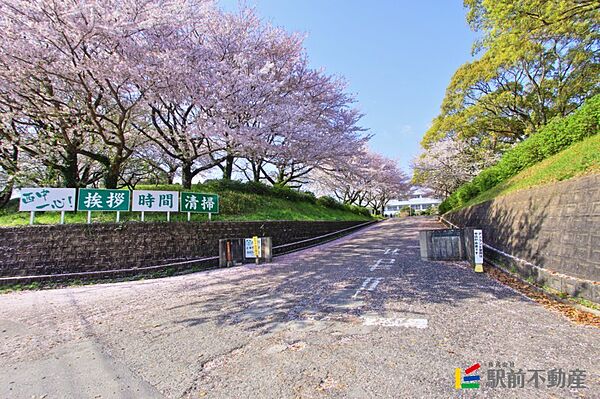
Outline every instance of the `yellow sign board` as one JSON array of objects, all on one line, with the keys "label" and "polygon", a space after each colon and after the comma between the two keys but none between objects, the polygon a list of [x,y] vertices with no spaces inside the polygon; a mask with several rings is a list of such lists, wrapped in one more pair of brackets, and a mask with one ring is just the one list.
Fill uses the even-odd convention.
[{"label": "yellow sign board", "polygon": [[252,238],[254,255],[258,258],[260,254],[260,251],[259,240],[257,236],[253,236]]}]

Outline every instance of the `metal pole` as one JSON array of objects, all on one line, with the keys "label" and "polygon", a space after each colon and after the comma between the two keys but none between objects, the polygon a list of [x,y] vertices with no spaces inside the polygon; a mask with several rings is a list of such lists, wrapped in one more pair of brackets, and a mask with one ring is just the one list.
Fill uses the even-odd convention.
[{"label": "metal pole", "polygon": [[91,224],[91,211],[87,211],[87,224]]},{"label": "metal pole", "polygon": [[34,224],[35,215],[35,211],[31,211],[30,214],[30,219],[29,224],[32,225]]},{"label": "metal pole", "polygon": [[167,215],[167,221],[170,222],[170,213],[168,210]]},{"label": "metal pole", "polygon": [[120,221],[120,211],[117,211],[116,214],[116,222],[119,223]]},{"label": "metal pole", "polygon": [[144,222],[145,220],[145,212],[143,211],[141,211],[141,221]]},{"label": "metal pole", "polygon": [[209,212],[208,215],[208,220],[211,221],[212,219],[211,215],[213,214]]},{"label": "metal pole", "polygon": [[65,220],[65,211],[61,211],[60,216],[60,224],[64,224]]},{"label": "metal pole", "polygon": [[191,219],[191,212],[187,212],[187,221],[189,222]]}]

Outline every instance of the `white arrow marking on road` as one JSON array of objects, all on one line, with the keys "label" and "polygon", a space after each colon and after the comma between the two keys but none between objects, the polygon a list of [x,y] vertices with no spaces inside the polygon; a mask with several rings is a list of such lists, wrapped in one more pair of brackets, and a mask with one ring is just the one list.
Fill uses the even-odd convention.
[{"label": "white arrow marking on road", "polygon": [[367,326],[399,327],[418,328],[422,329],[427,328],[428,324],[427,319],[405,318],[397,317],[387,318],[381,317],[363,316],[363,324]]}]

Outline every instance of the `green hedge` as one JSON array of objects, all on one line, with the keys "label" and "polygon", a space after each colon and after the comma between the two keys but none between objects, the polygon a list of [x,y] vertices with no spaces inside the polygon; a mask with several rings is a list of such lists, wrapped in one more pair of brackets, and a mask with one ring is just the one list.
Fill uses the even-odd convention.
[{"label": "green hedge", "polygon": [[500,161],[495,165],[484,170],[470,182],[461,186],[438,206],[441,214],[463,206],[473,198],[515,175],[524,169],[545,159],[565,149],[572,144],[598,133],[600,129],[600,95],[596,95],[586,101],[584,105],[572,114],[563,118],[555,118],[537,132],[525,140],[517,144],[504,153]]}]

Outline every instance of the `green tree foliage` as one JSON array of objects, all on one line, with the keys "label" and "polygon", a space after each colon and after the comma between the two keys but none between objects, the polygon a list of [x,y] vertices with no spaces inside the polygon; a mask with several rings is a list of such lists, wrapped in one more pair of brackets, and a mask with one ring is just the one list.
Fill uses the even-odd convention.
[{"label": "green tree foliage", "polygon": [[575,143],[600,132],[600,95],[596,95],[575,112],[567,117],[562,118],[556,117],[538,132],[508,150],[497,164],[484,170],[470,182],[463,185],[452,194],[440,205],[439,210],[443,213],[461,207],[474,197],[515,175],[522,170],[555,154]]},{"label": "green tree foliage", "polygon": [[481,146],[501,152],[530,135],[556,116],[566,116],[579,107],[585,99],[598,93],[600,86],[600,2],[584,0],[464,0],[468,11],[467,20],[473,29],[483,35],[473,48],[479,58],[462,66],[455,73],[448,87],[439,115],[435,118],[422,143],[425,148],[446,137],[477,139]]}]

